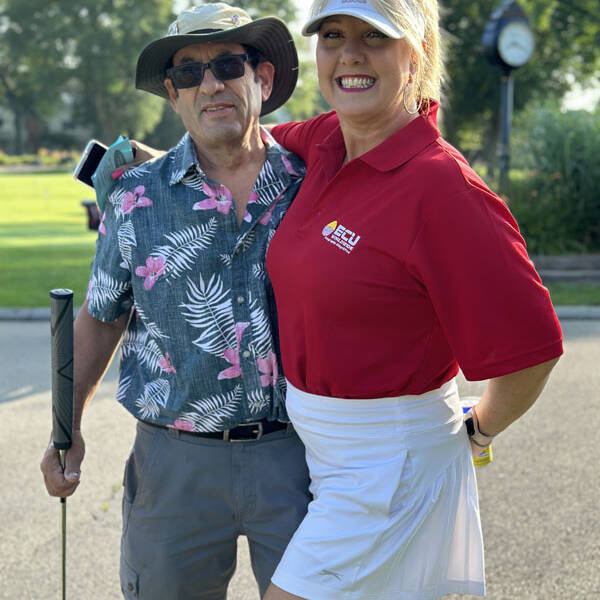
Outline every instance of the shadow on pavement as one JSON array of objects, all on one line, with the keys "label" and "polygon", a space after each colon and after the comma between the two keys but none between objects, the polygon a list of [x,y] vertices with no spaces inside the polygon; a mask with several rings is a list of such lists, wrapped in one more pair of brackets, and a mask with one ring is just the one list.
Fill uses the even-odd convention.
[{"label": "shadow on pavement", "polygon": [[[45,322],[1,321],[0,329],[0,404],[11,403],[32,395],[47,393],[50,400],[51,388],[50,341],[50,324]],[[118,371],[113,363],[105,378],[105,382],[110,383],[115,382],[118,376]]]}]

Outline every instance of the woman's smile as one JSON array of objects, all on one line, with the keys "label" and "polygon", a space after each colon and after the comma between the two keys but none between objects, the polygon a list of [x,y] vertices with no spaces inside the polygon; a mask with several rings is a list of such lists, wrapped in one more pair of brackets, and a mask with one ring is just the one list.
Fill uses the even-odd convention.
[{"label": "woman's smile", "polygon": [[360,91],[372,88],[376,82],[376,78],[365,75],[343,75],[335,79],[337,84],[338,84],[339,88],[345,91]]}]

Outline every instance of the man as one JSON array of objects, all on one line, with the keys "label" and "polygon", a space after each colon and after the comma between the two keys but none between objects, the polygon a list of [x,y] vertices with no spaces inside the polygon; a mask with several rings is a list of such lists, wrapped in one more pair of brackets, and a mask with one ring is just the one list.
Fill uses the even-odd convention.
[{"label": "man", "polygon": [[126,598],[223,600],[235,567],[237,535],[248,536],[254,573],[262,595],[290,538],[306,512],[309,479],[302,446],[286,417],[273,292],[263,267],[267,245],[299,187],[304,168],[298,158],[279,147],[259,125],[259,116],[279,108],[293,92],[297,76],[297,58],[291,35],[282,22],[271,17],[252,21],[244,11],[218,2],[181,12],[166,36],[148,45],[139,56],[136,87],[168,98],[188,131],[179,143],[164,156],[125,173],[107,198],[87,298],[75,322],[75,373],[73,446],[67,453],[64,474],[54,448],[48,447],[41,466],[50,495],[69,496],[77,487],[85,448],[80,428],[83,409],[90,400],[124,331],[118,399],[138,420],[136,440],[125,469],[121,561],[121,587]]}]

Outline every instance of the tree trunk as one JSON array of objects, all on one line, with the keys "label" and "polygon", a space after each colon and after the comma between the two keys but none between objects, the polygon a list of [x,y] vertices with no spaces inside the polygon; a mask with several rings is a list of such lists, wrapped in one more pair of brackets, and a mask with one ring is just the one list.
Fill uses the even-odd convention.
[{"label": "tree trunk", "polygon": [[40,150],[43,130],[43,124],[40,118],[32,111],[27,111],[25,118],[25,125],[28,136],[27,150],[35,155]]},{"label": "tree trunk", "polygon": [[13,148],[16,155],[20,155],[24,153],[23,132],[23,115],[20,107],[11,106],[12,111],[14,116],[14,127],[15,135]]},{"label": "tree trunk", "polygon": [[13,152],[18,155],[23,154],[23,117],[24,111],[21,102],[9,84],[4,74],[0,70],[0,82],[4,88],[9,107],[14,116],[14,124],[15,136],[13,146]]}]

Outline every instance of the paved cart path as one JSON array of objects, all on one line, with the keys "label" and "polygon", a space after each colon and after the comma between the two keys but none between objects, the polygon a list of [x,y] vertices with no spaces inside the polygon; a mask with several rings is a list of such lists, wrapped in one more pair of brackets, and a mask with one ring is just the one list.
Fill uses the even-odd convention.
[{"label": "paved cart path", "polygon": [[[564,321],[567,353],[555,371],[544,396],[527,415],[494,443],[495,462],[478,472],[486,550],[486,566],[489,600],[600,600],[600,470],[597,447],[600,424],[600,321]],[[49,438],[51,418],[49,350],[49,323],[43,322],[0,321],[0,453],[1,513],[0,558],[0,599],[15,600],[58,599],[60,588],[60,501],[46,495],[38,465]],[[134,421],[114,400],[117,372],[113,364],[83,420],[87,451],[80,488],[67,503],[68,533],[68,597],[84,600],[116,600],[121,598],[118,582],[118,560],[120,529],[121,477],[134,434]],[[230,588],[229,600],[257,600],[258,596],[250,571],[246,544],[240,544],[238,570]],[[483,385],[461,382],[461,388],[469,395],[479,392]]]}]

